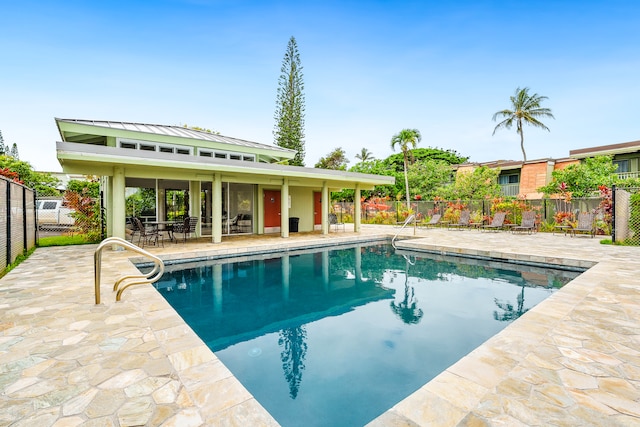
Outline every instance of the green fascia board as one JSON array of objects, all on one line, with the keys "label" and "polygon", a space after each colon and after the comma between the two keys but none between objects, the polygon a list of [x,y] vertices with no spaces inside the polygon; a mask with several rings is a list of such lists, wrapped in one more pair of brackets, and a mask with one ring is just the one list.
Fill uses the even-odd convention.
[{"label": "green fascia board", "polygon": [[170,135],[161,135],[153,133],[111,128],[102,126],[95,126],[87,124],[71,122],[55,119],[62,139],[66,142],[66,136],[71,134],[76,135],[92,135],[116,138],[121,138],[159,143],[180,145],[198,148],[215,149],[249,154],[276,159],[279,161],[293,159],[296,153],[292,150],[288,150],[277,147],[272,148],[265,146],[264,148],[239,145]]},{"label": "green fascia board", "polygon": [[205,158],[194,156],[148,152],[112,147],[90,145],[78,143],[57,142],[57,156],[64,170],[76,173],[89,173],[99,170],[106,175],[110,175],[114,167],[119,166],[139,170],[149,170],[149,175],[159,178],[180,176],[181,172],[192,174],[211,175],[215,173],[231,174],[241,176],[245,182],[262,182],[266,179],[275,179],[274,183],[284,178],[292,179],[301,184],[320,186],[324,183],[333,188],[353,188],[358,184],[364,189],[371,189],[376,185],[392,185],[396,182],[394,177],[379,175],[274,164]]}]

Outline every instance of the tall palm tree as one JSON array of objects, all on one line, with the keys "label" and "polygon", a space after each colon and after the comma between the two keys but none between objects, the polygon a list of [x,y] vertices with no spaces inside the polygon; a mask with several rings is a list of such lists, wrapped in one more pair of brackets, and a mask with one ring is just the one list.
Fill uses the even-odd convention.
[{"label": "tall palm tree", "polygon": [[416,148],[417,143],[421,141],[421,135],[419,130],[415,129],[404,129],[392,137],[391,142],[391,148],[395,150],[396,146],[399,146],[403,153],[406,196],[407,209],[410,210],[410,204],[409,187],[407,171],[408,171],[408,160],[411,149]]},{"label": "tall palm tree", "polygon": [[524,147],[523,122],[527,124],[550,131],[538,118],[543,117],[555,118],[549,108],[544,108],[539,105],[548,97],[536,94],[528,95],[529,88],[526,87],[522,89],[518,87],[513,96],[510,97],[511,105],[511,109],[506,109],[496,112],[493,116],[493,121],[500,117],[505,119],[497,124],[492,135],[495,135],[496,131],[501,128],[510,129],[514,122],[516,122],[517,132],[520,136],[521,149],[523,154],[524,161],[527,162],[526,153]]},{"label": "tall palm tree", "polygon": [[375,159],[372,152],[371,152],[366,148],[362,148],[360,153],[354,156],[362,162],[364,162]]}]

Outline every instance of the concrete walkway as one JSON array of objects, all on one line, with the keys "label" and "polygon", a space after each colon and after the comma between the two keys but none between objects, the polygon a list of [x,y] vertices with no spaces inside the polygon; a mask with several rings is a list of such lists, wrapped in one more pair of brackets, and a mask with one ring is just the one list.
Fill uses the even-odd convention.
[{"label": "concrete walkway", "polygon": [[[273,426],[278,425],[151,286],[138,286],[126,291],[122,302],[115,303],[111,285],[120,275],[138,272],[130,263],[131,252],[104,252],[101,306],[94,305],[93,256],[95,245],[41,249],[0,281],[0,426],[219,426]],[[640,248],[601,246],[598,239],[546,234],[524,235],[431,229],[414,231],[410,228],[398,245],[417,249],[518,261],[582,266],[591,268],[369,425],[373,426],[597,426],[640,426]],[[166,258],[190,258],[222,253],[236,254],[377,238],[394,234],[398,229],[381,226],[363,226],[362,233],[340,232],[327,235],[295,233],[288,240],[273,236],[226,238],[224,243],[192,242],[151,249],[153,253]]]}]

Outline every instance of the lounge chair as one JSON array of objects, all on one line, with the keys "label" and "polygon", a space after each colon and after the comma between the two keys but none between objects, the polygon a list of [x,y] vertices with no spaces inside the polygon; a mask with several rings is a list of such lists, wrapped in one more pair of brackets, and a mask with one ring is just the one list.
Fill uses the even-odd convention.
[{"label": "lounge chair", "polygon": [[592,239],[595,234],[595,214],[587,212],[582,212],[578,214],[577,226],[570,228],[571,237],[575,236],[576,232],[581,233],[586,233],[591,234]]},{"label": "lounge chair", "polygon": [[506,212],[496,212],[494,215],[492,220],[490,224],[482,225],[481,227],[481,231],[484,230],[502,230],[504,227],[504,221],[506,216]]},{"label": "lounge chair", "polygon": [[345,231],[345,223],[341,222],[339,222],[336,214],[334,213],[330,213],[328,218],[329,220],[329,226],[333,225],[335,227],[335,231],[337,231],[340,226],[344,229],[342,230]]},{"label": "lounge chair", "polygon": [[470,211],[468,210],[462,210],[460,216],[458,223],[451,223],[448,225],[448,229],[461,229],[468,228],[470,225]]},{"label": "lounge chair", "polygon": [[425,227],[438,226],[440,225],[440,221],[442,216],[441,214],[433,214],[429,221],[421,224],[419,224]]},{"label": "lounge chair", "polygon": [[522,221],[520,225],[515,226],[511,229],[513,233],[520,232],[526,232],[530,234],[535,231],[535,221],[536,215],[535,211],[525,211],[522,215]]}]

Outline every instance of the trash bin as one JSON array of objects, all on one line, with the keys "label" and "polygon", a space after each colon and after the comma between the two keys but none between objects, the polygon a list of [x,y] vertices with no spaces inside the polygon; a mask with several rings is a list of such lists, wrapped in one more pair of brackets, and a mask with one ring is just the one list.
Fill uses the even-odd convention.
[{"label": "trash bin", "polygon": [[289,232],[298,232],[299,217],[290,217],[289,220]]}]

